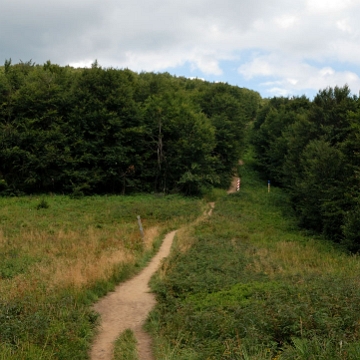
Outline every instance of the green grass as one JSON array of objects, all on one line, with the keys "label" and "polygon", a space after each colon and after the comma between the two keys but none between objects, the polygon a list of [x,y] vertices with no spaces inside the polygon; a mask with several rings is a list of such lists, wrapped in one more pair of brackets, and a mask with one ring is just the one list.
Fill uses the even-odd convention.
[{"label": "green grass", "polygon": [[[241,170],[242,178],[242,191],[218,199],[212,216],[192,227],[191,231],[178,234],[175,250],[166,265],[167,271],[153,279],[152,285],[157,294],[158,304],[148,320],[147,327],[155,337],[156,359],[355,359],[359,359],[360,339],[360,264],[358,256],[349,255],[331,243],[321,238],[308,236],[297,228],[286,194],[273,186],[268,194],[266,181],[262,181],[253,169],[249,160]],[[183,243],[192,245],[184,248]]]},{"label": "green grass", "polygon": [[[128,278],[143,268],[159,246],[163,234],[195,219],[204,211],[204,203],[198,199],[189,199],[177,196],[156,197],[149,195],[141,195],[128,197],[114,196],[102,197],[98,196],[75,199],[65,196],[55,196],[0,198],[0,360],[18,360],[59,359],[87,359],[90,345],[98,324],[97,314],[93,313],[91,306],[98,298],[114,288],[115,284]],[[141,238],[137,222],[137,215],[141,216],[146,238]]]},{"label": "green grass", "polygon": [[115,343],[114,350],[114,356],[113,360],[138,360],[137,350],[136,348],[137,342],[133,332],[129,329],[126,329],[120,336],[116,341]]}]

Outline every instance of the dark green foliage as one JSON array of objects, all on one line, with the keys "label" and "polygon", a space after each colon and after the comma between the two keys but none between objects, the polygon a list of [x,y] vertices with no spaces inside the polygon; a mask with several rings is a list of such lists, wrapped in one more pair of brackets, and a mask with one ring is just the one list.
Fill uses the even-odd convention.
[{"label": "dark green foliage", "polygon": [[212,168],[213,157],[212,152],[215,144],[214,131],[208,118],[196,111],[187,101],[183,94],[179,93],[171,95],[167,94],[162,96],[152,96],[145,101],[144,116],[149,121],[146,125],[146,133],[148,137],[148,143],[153,151],[149,153],[148,163],[152,164],[151,168],[155,170],[147,180],[154,183],[154,190],[164,192],[168,189],[177,189],[188,194],[195,194],[199,193],[201,186],[216,182],[216,177]]},{"label": "dark green foliage", "polygon": [[69,193],[75,197],[97,193],[123,193],[140,191],[155,192],[182,192],[188,194],[199,194],[207,188],[218,184],[227,185],[244,144],[245,125],[256,113],[260,97],[257,93],[225,84],[217,84],[175,77],[168,74],[141,73],[137,74],[129,70],[103,69],[96,61],[90,69],[74,69],[53,64],[49,61],[42,66],[36,65],[30,61],[13,65],[10,60],[5,60],[4,71],[0,71],[0,191],[3,195],[17,195],[23,193]]},{"label": "dark green foliage", "polygon": [[343,222],[342,229],[344,236],[343,244],[352,251],[357,252],[360,250],[360,206],[356,204],[353,208],[345,213]]},{"label": "dark green foliage", "polygon": [[343,87],[327,88],[319,92],[311,103],[303,97],[292,99],[276,98],[269,100],[260,112],[254,124],[252,139],[259,166],[268,178],[287,188],[291,196],[293,206],[298,215],[299,223],[304,227],[324,234],[330,239],[342,243],[353,251],[357,251],[359,247],[359,239],[357,235],[358,224],[355,218],[359,201],[359,135],[360,101],[357,97],[350,94],[350,90],[347,85]]},{"label": "dark green foliage", "polygon": [[344,207],[344,191],[342,185],[346,179],[345,163],[343,155],[340,151],[322,140],[314,140],[309,143],[302,153],[301,165],[302,171],[302,178],[296,180],[296,184],[292,191],[295,207],[298,211],[301,223],[309,228],[314,229],[320,232],[323,231],[325,235],[334,239],[342,233],[340,227],[343,222],[343,218],[341,209]]},{"label": "dark green foliage", "polygon": [[211,87],[203,87],[199,93],[199,101],[202,111],[210,118],[215,129],[216,144],[214,149],[216,173],[219,175],[221,186],[228,189],[231,179],[231,173],[228,169],[235,168],[240,158],[245,146],[245,127],[256,115],[260,98],[258,94],[247,90],[235,87],[230,87],[226,84],[221,83],[215,84]]},{"label": "dark green foliage", "polygon": [[45,199],[43,199],[36,205],[36,209],[38,210],[42,209],[46,209],[49,208],[50,205],[49,204]]},{"label": "dark green foliage", "polygon": [[20,251],[16,250],[11,250],[4,252],[0,252],[1,261],[0,264],[0,279],[10,279],[20,274],[25,273],[29,266],[37,262],[37,259],[31,257],[24,253],[20,253]]}]

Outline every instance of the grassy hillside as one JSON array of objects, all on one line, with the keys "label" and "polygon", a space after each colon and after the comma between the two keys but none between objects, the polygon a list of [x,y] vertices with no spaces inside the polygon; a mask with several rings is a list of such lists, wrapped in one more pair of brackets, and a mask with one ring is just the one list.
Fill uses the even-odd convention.
[{"label": "grassy hillside", "polygon": [[[92,303],[98,298],[114,287],[115,284],[127,278],[142,268],[158,247],[162,234],[194,219],[203,212],[204,202],[176,196],[159,197],[147,196],[120,197],[115,196],[72,199],[66,196],[23,197],[17,198],[0,198],[0,360],[85,359],[97,322],[97,316],[90,309]],[[141,215],[145,232],[144,242],[140,237],[136,215]]]},{"label": "grassy hillside", "polygon": [[249,161],[241,168],[242,182],[241,192],[218,198],[212,217],[187,230],[179,232],[176,241],[176,250],[153,282],[159,303],[149,320],[147,326],[156,339],[156,359],[258,359],[360,359],[360,264],[358,256],[349,255],[329,242],[299,231],[293,218],[286,195],[279,189],[273,188],[267,193],[267,183],[259,180]]}]

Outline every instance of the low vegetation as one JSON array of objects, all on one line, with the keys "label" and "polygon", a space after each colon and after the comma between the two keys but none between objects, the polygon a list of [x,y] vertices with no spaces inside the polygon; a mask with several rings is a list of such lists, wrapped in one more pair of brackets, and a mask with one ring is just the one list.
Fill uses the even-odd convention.
[{"label": "low vegetation", "polygon": [[[65,196],[52,196],[8,198],[0,198],[0,360],[79,359],[87,359],[89,347],[97,325],[97,315],[91,311],[91,304],[98,298],[113,288],[115,284],[127,278],[143,267],[159,245],[161,236],[167,232],[197,218],[203,211],[204,204],[201,200],[172,196],[160,197],[149,195],[126,197],[113,196],[101,197],[94,196],[75,199]],[[137,222],[137,215],[141,215],[145,233],[144,239],[141,238]]]},{"label": "low vegetation", "polygon": [[136,345],[137,347],[137,341],[133,332],[129,329],[126,329],[120,336],[116,341],[115,343],[114,350],[114,360],[138,360],[138,355]]},{"label": "low vegetation", "polygon": [[157,359],[245,359],[263,360],[296,359],[360,359],[360,264],[358,256],[349,254],[343,249],[326,240],[299,230],[290,206],[288,196],[280,189],[274,187],[267,193],[267,181],[260,181],[249,160],[242,170],[242,191],[218,199],[212,216],[177,236],[175,250],[152,283],[159,303],[147,322],[147,327],[155,339],[155,354]]}]

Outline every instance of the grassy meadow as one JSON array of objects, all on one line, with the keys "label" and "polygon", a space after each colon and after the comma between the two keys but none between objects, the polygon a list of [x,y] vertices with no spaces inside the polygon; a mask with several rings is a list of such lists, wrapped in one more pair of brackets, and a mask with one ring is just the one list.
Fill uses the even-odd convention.
[{"label": "grassy meadow", "polygon": [[158,305],[149,318],[146,326],[155,338],[155,358],[167,360],[234,359],[250,360],[309,359],[360,359],[360,261],[359,256],[349,254],[332,243],[299,230],[286,196],[280,189],[273,188],[267,193],[267,180],[260,180],[249,159],[241,169],[242,187],[240,193],[218,196],[212,216],[186,229],[178,232],[173,252],[151,283],[157,295]]},{"label": "grassy meadow", "polygon": [[[0,360],[83,359],[88,358],[88,349],[97,326],[97,315],[91,311],[91,304],[111,289],[119,282],[129,277],[142,268],[158,248],[163,234],[195,219],[204,211],[205,203],[200,200],[174,196],[158,197],[151,195],[144,195],[124,197],[118,196],[100,197],[96,196],[73,199],[67,196],[38,196],[0,199]],[[136,215],[141,216],[145,234],[144,239],[141,238]]]},{"label": "grassy meadow", "polygon": [[[249,158],[240,169],[242,179],[241,192],[228,195],[222,190],[214,191],[203,200],[174,196],[158,197],[151,195],[71,198],[66,196],[0,198],[0,360],[87,359],[89,347],[98,323],[97,315],[91,311],[91,304],[122,281],[141,269],[158,248],[162,235],[171,230],[178,229],[172,254],[163,264],[151,284],[157,295],[158,304],[145,325],[154,338],[154,357],[159,360],[241,359],[250,360],[360,359],[360,263],[358,255],[351,255],[332,243],[298,229],[286,195],[274,186],[268,194],[266,180],[260,180]],[[137,359],[134,334],[129,330],[122,334],[115,344],[114,359]],[[204,201],[217,201],[211,216],[200,216],[208,207]],[[141,214],[146,237],[141,240],[136,217]]]}]

